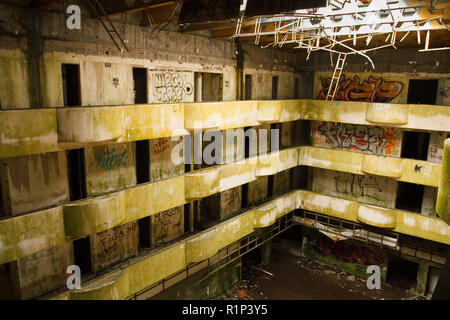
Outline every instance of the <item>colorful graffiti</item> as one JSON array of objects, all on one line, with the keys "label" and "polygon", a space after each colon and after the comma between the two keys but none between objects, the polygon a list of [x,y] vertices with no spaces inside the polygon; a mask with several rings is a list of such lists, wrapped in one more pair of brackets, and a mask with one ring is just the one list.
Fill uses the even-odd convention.
[{"label": "colorful graffiti", "polygon": [[[368,79],[361,82],[360,78],[354,75],[353,79],[345,78],[345,75],[342,75],[338,85],[338,88],[334,100],[341,101],[382,102],[383,103],[392,101],[400,94],[403,88],[403,83],[396,81],[387,81],[381,78],[376,79],[371,76]],[[326,100],[332,78],[322,79],[322,89],[316,99],[321,100]]]},{"label": "colorful graffiti", "polygon": [[127,162],[126,161],[128,157],[128,149],[124,150],[123,152],[119,153],[116,154],[116,150],[117,149],[113,148],[109,152],[107,151],[97,155],[96,153],[95,158],[95,159],[97,167],[102,169],[106,171],[110,171],[114,169],[127,166]]},{"label": "colorful graffiti", "polygon": [[389,139],[394,135],[393,129],[380,127],[337,123],[324,122],[319,124],[315,127],[313,127],[313,131],[317,132],[326,137],[326,143],[328,147],[353,151],[364,151],[376,154],[391,153],[392,146],[392,139]]},{"label": "colorful graffiti", "polygon": [[317,247],[322,255],[326,256],[333,255],[338,259],[343,262],[354,263],[361,265],[378,265],[383,263],[383,258],[378,256],[367,247],[362,247],[349,243],[345,241],[337,241],[335,242],[331,239],[327,237],[319,237],[317,244]]}]

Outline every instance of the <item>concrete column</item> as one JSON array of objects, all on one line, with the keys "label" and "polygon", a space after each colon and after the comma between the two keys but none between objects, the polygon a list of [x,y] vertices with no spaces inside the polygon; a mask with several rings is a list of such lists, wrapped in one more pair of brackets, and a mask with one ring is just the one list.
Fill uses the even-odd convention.
[{"label": "concrete column", "polygon": [[449,189],[450,173],[450,139],[446,139],[444,143],[442,166],[440,177],[440,181],[436,205],[436,209],[438,216],[448,224],[450,224],[450,193]]},{"label": "concrete column", "polygon": [[424,296],[426,295],[427,287],[427,283],[429,270],[429,266],[427,264],[423,263],[419,263],[418,265],[419,265],[417,276],[417,282],[416,293],[419,295]]},{"label": "concrete column", "polygon": [[261,248],[261,262],[263,265],[267,265],[270,264],[271,260],[271,254],[272,244],[272,240],[270,240],[262,245]]}]

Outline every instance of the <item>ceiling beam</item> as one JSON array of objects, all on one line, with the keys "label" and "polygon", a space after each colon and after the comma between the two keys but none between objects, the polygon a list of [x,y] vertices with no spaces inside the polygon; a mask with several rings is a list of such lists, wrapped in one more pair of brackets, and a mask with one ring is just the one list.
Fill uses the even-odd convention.
[{"label": "ceiling beam", "polygon": [[[174,11],[177,7],[177,6],[176,2],[175,4],[169,4],[165,6],[161,6],[154,8],[152,8],[144,9],[142,15],[142,25],[145,26],[153,26],[154,24],[158,24],[162,23],[167,22],[172,18]],[[174,17],[175,20],[178,17]]]},{"label": "ceiling beam", "polygon": [[176,4],[178,2],[174,0],[168,1],[170,0],[135,0],[134,5],[128,6],[124,0],[118,0],[114,1],[106,0],[99,0],[99,2],[103,7],[108,16],[112,16],[125,13],[130,13],[140,11],[147,9],[150,9],[167,6]]},{"label": "ceiling beam", "polygon": [[67,2],[67,0],[33,0],[31,4],[31,8],[36,9],[43,9],[51,7],[57,5],[61,3]]}]

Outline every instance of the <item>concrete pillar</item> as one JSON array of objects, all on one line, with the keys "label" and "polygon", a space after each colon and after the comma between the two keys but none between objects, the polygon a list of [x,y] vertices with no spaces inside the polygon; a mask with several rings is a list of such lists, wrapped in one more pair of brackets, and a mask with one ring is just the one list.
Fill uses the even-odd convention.
[{"label": "concrete pillar", "polygon": [[419,295],[424,296],[426,295],[427,287],[428,274],[429,270],[429,266],[425,263],[419,263],[419,266],[417,276],[417,282],[416,293]]},{"label": "concrete pillar", "polygon": [[440,177],[440,182],[439,186],[436,207],[436,209],[438,216],[448,224],[450,224],[450,193],[449,189],[450,173],[450,139],[446,139],[445,142],[443,153],[442,167]]},{"label": "concrete pillar", "polygon": [[269,242],[264,243],[261,247],[261,262],[263,265],[267,265],[270,264],[271,260],[271,254],[272,244],[272,240],[267,241]]}]

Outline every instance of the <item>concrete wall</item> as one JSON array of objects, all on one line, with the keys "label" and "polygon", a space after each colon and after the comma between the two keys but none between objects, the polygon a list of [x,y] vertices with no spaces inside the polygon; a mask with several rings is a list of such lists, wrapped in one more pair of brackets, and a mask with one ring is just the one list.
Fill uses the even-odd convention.
[{"label": "concrete wall", "polygon": [[[430,136],[427,161],[435,163],[442,163],[444,142],[448,135],[448,132],[431,132]],[[424,188],[424,195],[423,197],[421,213],[428,216],[433,216],[437,217],[436,208],[436,203],[438,188],[426,186]]]},{"label": "concrete wall", "polygon": [[[184,140],[184,137],[179,137],[178,140],[174,141],[170,138],[154,139],[150,140],[150,181],[154,182],[181,175],[184,173],[184,162],[180,164],[176,165],[172,162],[172,153],[174,148],[180,143]],[[184,153],[180,153],[180,157],[182,157]]]},{"label": "concrete wall", "polygon": [[[22,108],[46,106],[57,107],[63,106],[63,96],[61,63],[80,64],[81,104],[87,106],[92,105],[121,105],[134,103],[133,67],[148,68],[148,97],[150,103],[161,103],[182,101],[186,102],[193,101],[195,89],[194,72],[222,73],[223,101],[237,100],[237,79],[235,46],[232,41],[211,39],[200,35],[186,34],[170,31],[154,32],[149,28],[115,22],[115,26],[120,32],[130,51],[119,52],[98,20],[83,15],[91,10],[86,9],[83,13],[81,30],[65,31],[65,5],[59,5],[52,11],[33,11],[1,4],[0,13],[0,20],[15,21],[12,17],[20,16],[22,21],[35,21],[32,25],[22,25],[15,23],[5,25],[0,35],[2,46],[0,53],[0,70],[2,74],[11,75],[1,79],[4,88],[9,88],[0,94],[1,108]],[[279,76],[278,99],[293,98],[294,54],[270,49],[263,51],[255,46],[244,46],[244,73],[255,74],[253,99],[271,99],[273,76]],[[33,45],[33,56],[26,50]]]},{"label": "concrete wall", "polygon": [[137,222],[134,222],[116,227],[90,236],[91,263],[92,271],[97,272],[108,267],[109,266],[137,255],[138,251],[138,234],[139,230]]},{"label": "concrete wall", "polygon": [[152,243],[157,245],[168,242],[177,238],[184,234],[184,207],[180,206],[157,214],[151,217],[151,235]]},{"label": "concrete wall", "polygon": [[66,272],[68,267],[74,264],[72,243],[68,243],[51,249],[42,251],[38,253],[21,259],[11,264],[12,280],[17,299],[33,299],[47,292],[65,285],[68,275]]},{"label": "concrete wall", "polygon": [[69,188],[67,172],[67,161],[65,152],[55,152],[5,159],[1,160],[0,175],[3,209],[3,215],[15,215],[52,206],[63,204],[69,202]]},{"label": "concrete wall", "polygon": [[330,148],[351,151],[368,153],[380,155],[387,155],[393,157],[400,157],[402,142],[402,130],[395,128],[389,128],[378,126],[371,126],[324,122],[313,121],[312,126],[312,145],[316,147]]},{"label": "concrete wall", "polygon": [[135,148],[135,142],[130,143],[114,144],[95,147],[89,147],[85,149],[86,183],[88,197],[101,195],[119,190],[136,185]]},{"label": "concrete wall", "polygon": [[395,208],[397,189],[397,183],[395,180],[379,176],[365,175],[357,175],[341,172],[314,168],[312,170],[313,174],[312,191],[350,200],[354,200],[369,204],[375,205],[388,208]]}]

